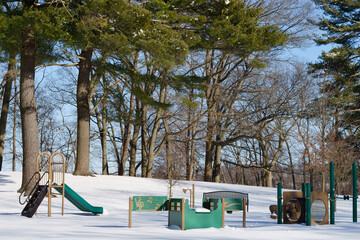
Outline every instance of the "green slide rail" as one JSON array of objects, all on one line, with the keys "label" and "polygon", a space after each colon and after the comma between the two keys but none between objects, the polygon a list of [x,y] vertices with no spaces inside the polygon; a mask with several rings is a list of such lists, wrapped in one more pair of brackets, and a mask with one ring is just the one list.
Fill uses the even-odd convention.
[{"label": "green slide rail", "polygon": [[[103,212],[103,208],[101,207],[97,207],[93,206],[90,204],[83,198],[79,195],[67,185],[65,183],[65,198],[68,200],[75,206],[80,210],[86,212],[91,212],[95,214],[102,214]],[[62,187],[60,186],[58,187],[54,187],[61,195],[62,193]]]}]

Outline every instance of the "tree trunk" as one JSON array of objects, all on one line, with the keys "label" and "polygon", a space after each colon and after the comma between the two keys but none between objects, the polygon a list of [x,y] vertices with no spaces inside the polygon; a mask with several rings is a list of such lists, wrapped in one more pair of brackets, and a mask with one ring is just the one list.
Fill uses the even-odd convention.
[{"label": "tree trunk", "polygon": [[170,138],[171,137],[167,136],[166,145],[166,154],[167,170],[167,179],[171,180],[173,179],[172,172],[172,167],[171,150],[171,143]]},{"label": "tree trunk", "polygon": [[192,137],[190,141],[191,141],[190,148],[190,157],[191,165],[190,163],[191,168],[190,166],[191,171],[190,180],[192,181],[196,180],[197,171],[196,170],[197,167],[195,155],[194,138]]},{"label": "tree trunk", "polygon": [[16,79],[14,83],[15,96],[14,101],[13,118],[13,135],[12,139],[13,143],[12,163],[12,171],[15,171],[16,169],[16,137],[17,119],[17,111],[18,99],[17,86]]},{"label": "tree trunk", "polygon": [[264,182],[263,186],[266,187],[271,187],[273,186],[272,181],[273,177],[272,172],[268,170],[264,170],[264,176],[263,180]]},{"label": "tree trunk", "polygon": [[160,125],[160,121],[161,109],[159,109],[157,113],[154,122],[154,126],[151,135],[150,140],[149,138],[148,159],[146,175],[147,178],[152,178],[153,167],[155,156],[155,151],[156,139],[158,131]]},{"label": "tree trunk", "polygon": [[[191,179],[191,172],[192,168],[191,167],[190,150],[190,129],[187,130],[187,135],[185,143],[185,152],[186,170],[186,179],[189,180]],[[188,118],[188,124],[190,124],[190,118]]]},{"label": "tree trunk", "polygon": [[293,189],[296,190],[296,183],[295,174],[293,162],[291,151],[287,140],[286,143],[286,144],[288,152],[289,160],[290,164],[290,168],[291,172],[293,185]]},{"label": "tree trunk", "polygon": [[107,107],[106,102],[103,103],[102,116],[102,128],[101,137],[102,155],[102,173],[103,175],[107,175],[109,174],[109,170],[107,156],[107,134],[108,130],[107,125]]},{"label": "tree trunk", "polygon": [[[20,83],[20,107],[22,127],[23,158],[23,168],[22,185],[19,191],[22,191],[33,175],[36,170],[36,159],[39,152],[38,124],[37,119],[37,112],[35,96],[35,72],[36,50],[36,44],[33,30],[27,29],[22,32],[21,47],[21,60]],[[31,183],[28,189],[25,189],[27,193],[30,191],[33,185]]]},{"label": "tree trunk", "polygon": [[172,165],[171,148],[171,144],[170,131],[167,119],[165,119],[167,118],[163,119],[166,135],[165,139],[166,151],[166,169],[167,169],[166,174],[167,176],[165,177],[169,180],[172,180],[173,178],[172,169]]},{"label": "tree trunk", "polygon": [[212,165],[214,152],[213,149],[213,130],[212,132],[213,127],[211,126],[212,124],[208,119],[208,124],[207,129],[208,129],[206,138],[205,155],[205,166],[204,181],[208,181],[208,182],[212,181],[212,170],[213,172]]},{"label": "tree trunk", "polygon": [[146,177],[147,167],[147,161],[148,157],[147,148],[148,143],[147,136],[147,113],[147,106],[142,106],[141,121],[141,148],[142,146],[141,153],[141,177]]},{"label": "tree trunk", "polygon": [[213,181],[218,183],[220,182],[221,168],[221,151],[222,147],[220,146],[216,146],[215,149],[215,156],[214,165],[213,169],[214,169],[213,177]]},{"label": "tree trunk", "polygon": [[[208,109],[207,125],[206,128],[207,129],[206,133],[205,160],[205,164],[204,181],[208,181],[208,182],[212,181],[212,170],[213,172],[212,165],[214,152],[213,145],[214,123],[214,102],[212,96],[211,85],[210,80],[207,84],[206,97],[206,102]],[[211,67],[212,59],[210,51],[206,51],[206,59],[205,70],[207,78],[212,76]]]},{"label": "tree trunk", "polygon": [[102,118],[100,118],[100,114],[97,107],[96,109],[95,107],[95,115],[97,120],[97,124],[99,132],[101,144],[102,152],[102,175],[108,175],[109,173],[108,169],[107,152],[107,129],[106,110],[106,104],[104,103],[102,111]]},{"label": "tree trunk", "polygon": [[110,140],[111,144],[112,143],[115,153],[116,159],[118,166],[118,172],[120,168],[120,154],[118,150],[118,147],[116,143],[115,136],[114,128],[111,122],[109,122],[109,123],[111,127],[111,132],[112,133],[108,132]]},{"label": "tree trunk", "polygon": [[82,50],[80,55],[79,70],[77,88],[77,117],[78,115],[77,124],[78,128],[77,135],[77,155],[76,164],[75,168],[74,175],[90,175],[90,117],[89,94],[91,66],[92,49]]},{"label": "tree trunk", "polygon": [[129,146],[131,138],[131,130],[133,117],[133,113],[135,105],[134,98],[134,94],[131,94],[130,101],[129,113],[128,120],[125,126],[125,129],[123,139],[122,149],[121,154],[121,162],[119,175],[125,175],[125,168],[127,157],[128,159]]},{"label": "tree trunk", "polygon": [[134,129],[133,136],[130,142],[130,161],[129,176],[136,176],[136,158],[137,146],[138,138],[140,130],[140,125],[136,124],[138,125],[134,125]]},{"label": "tree trunk", "polygon": [[5,86],[1,113],[0,122],[0,172],[2,169],[3,159],[5,140],[6,129],[7,123],[7,119],[9,107],[11,92],[12,87],[12,83],[16,78],[16,64],[15,57],[11,55],[8,65],[8,70],[4,78]]}]

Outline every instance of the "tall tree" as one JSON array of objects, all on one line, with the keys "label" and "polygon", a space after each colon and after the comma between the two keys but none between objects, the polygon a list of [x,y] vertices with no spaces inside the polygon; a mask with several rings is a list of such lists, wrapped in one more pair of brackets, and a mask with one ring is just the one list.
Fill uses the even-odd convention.
[{"label": "tall tree", "polygon": [[21,190],[23,189],[35,171],[35,165],[36,157],[39,151],[37,112],[35,96],[35,65],[54,58],[48,58],[53,52],[53,42],[59,35],[58,21],[62,22],[62,15],[57,6],[60,2],[54,1],[50,3],[46,2],[39,2],[35,0],[26,1],[3,1],[1,2],[6,20],[6,24],[10,27],[6,38],[13,40],[12,44],[8,44],[9,42],[1,38],[1,48],[7,50],[11,47],[14,53],[20,53],[20,107],[22,127],[23,165],[23,176]]},{"label": "tall tree", "polygon": [[79,60],[79,70],[77,88],[78,131],[77,154],[76,166],[74,174],[79,175],[88,175],[90,170],[90,102],[96,88],[99,83],[99,77],[107,70],[104,70],[108,56],[118,51],[130,52],[130,45],[129,37],[134,38],[133,34],[138,31],[141,27],[149,23],[149,15],[142,9],[123,0],[109,1],[92,0],[87,2],[79,1],[70,2],[69,9],[72,17],[70,22],[65,27],[71,36],[63,40],[69,47],[74,47],[80,51]]},{"label": "tall tree", "polygon": [[323,10],[324,14],[316,24],[325,32],[320,38],[316,39],[317,44],[336,44],[329,52],[324,52],[317,63],[311,65],[313,70],[317,70],[319,74],[324,75],[329,77],[324,78],[326,83],[321,91],[326,91],[333,109],[334,113],[341,117],[343,121],[337,120],[336,133],[337,137],[340,137],[339,127],[340,122],[345,123],[340,127],[353,128],[355,134],[359,135],[358,126],[359,128],[360,106],[360,100],[359,96],[360,92],[359,77],[360,62],[359,64],[360,55],[359,52],[360,48],[359,43],[360,2],[353,0],[346,1],[340,0],[313,0]]},{"label": "tall tree", "polygon": [[9,108],[12,86],[17,77],[16,65],[16,61],[14,56],[11,56],[9,60],[8,67],[8,69],[5,75],[4,80],[5,84],[4,85],[4,91],[2,105],[0,121],[0,171],[2,170],[3,160],[5,141],[5,137],[7,124],[7,120],[9,109]]}]

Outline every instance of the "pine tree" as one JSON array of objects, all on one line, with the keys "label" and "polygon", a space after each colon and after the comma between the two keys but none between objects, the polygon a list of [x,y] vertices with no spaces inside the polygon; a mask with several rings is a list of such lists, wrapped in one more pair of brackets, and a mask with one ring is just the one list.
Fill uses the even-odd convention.
[{"label": "pine tree", "polygon": [[359,78],[360,58],[359,38],[360,30],[360,2],[355,0],[313,0],[324,11],[324,15],[317,24],[321,30],[326,31],[321,37],[315,40],[320,45],[333,43],[336,46],[328,52],[323,52],[318,62],[314,64],[311,64],[312,70],[317,72],[321,76],[331,76],[331,78],[326,77],[325,83],[322,89],[323,93],[327,94],[333,107],[334,114],[342,118],[336,121],[335,129],[337,137],[341,137],[339,127],[344,127],[350,129],[355,126],[356,128],[360,125],[358,120],[360,116],[359,107],[360,109],[360,100],[359,96],[360,92]]},{"label": "pine tree", "polygon": [[203,56],[204,72],[203,80],[206,87],[205,95],[207,104],[207,122],[205,156],[205,181],[219,181],[220,177],[220,168],[221,146],[215,144],[215,141],[223,141],[220,131],[223,126],[219,123],[224,122],[221,118],[222,114],[220,99],[220,86],[238,67],[246,61],[248,65],[254,68],[264,66],[252,57],[255,53],[266,52],[274,48],[282,45],[287,40],[287,36],[279,30],[277,26],[269,24],[261,24],[260,19],[263,9],[255,7],[248,7],[244,1],[234,0],[188,0],[184,1],[174,0],[169,1],[148,1],[144,6],[154,12],[154,16],[159,20],[167,23],[171,27],[183,30],[185,38],[189,43],[192,50],[202,52]]},{"label": "pine tree", "polygon": [[0,18],[6,20],[2,23],[0,22],[0,27],[4,30],[0,36],[0,49],[10,55],[20,54],[20,106],[22,129],[23,163],[23,174],[21,190],[22,190],[35,172],[36,158],[39,152],[38,124],[37,119],[37,110],[35,96],[35,65],[45,62],[53,60],[53,45],[60,36],[61,32],[59,25],[63,20],[62,8],[57,7],[60,2],[46,2],[38,3],[38,1],[32,0],[28,1],[2,1],[1,6],[3,11]]}]

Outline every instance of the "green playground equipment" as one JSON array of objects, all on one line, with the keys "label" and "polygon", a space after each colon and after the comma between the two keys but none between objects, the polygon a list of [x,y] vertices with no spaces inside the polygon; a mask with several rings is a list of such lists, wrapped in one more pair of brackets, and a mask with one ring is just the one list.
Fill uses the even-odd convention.
[{"label": "green playground equipment", "polygon": [[207,199],[203,199],[203,206],[207,211],[203,211],[199,212],[195,209],[191,209],[189,206],[189,201],[186,199],[172,198],[174,199],[170,199],[169,214],[169,225],[175,225],[179,226],[182,230],[200,228],[207,228],[211,227],[218,228],[224,228],[225,212],[231,213],[234,211],[243,211],[243,227],[245,227],[246,217],[246,199],[242,198],[237,198]]},{"label": "green playground equipment", "polygon": [[170,225],[175,225],[179,226],[182,230],[200,228],[210,228],[208,227],[221,228],[222,226],[222,203],[219,199],[214,210],[207,212],[197,212],[193,209],[190,209],[188,199],[181,198],[183,199],[170,199],[169,224]]},{"label": "green playground equipment", "polygon": [[[65,183],[64,191],[64,195],[67,200],[68,200],[75,206],[80,210],[86,212],[91,212],[95,214],[102,214],[103,212],[103,208],[101,207],[97,207],[93,206],[90,204],[83,198],[72,189],[66,184]],[[60,185],[59,187],[54,186],[53,188],[61,194],[63,194],[63,189]]]},{"label": "green playground equipment", "polygon": [[[212,192],[205,196],[211,196],[215,198],[208,198],[210,197],[203,198],[203,208],[199,209],[191,209],[189,205],[189,200],[182,198],[173,198],[169,199],[165,196],[134,196],[129,198],[129,228],[132,228],[132,211],[168,211],[168,226],[173,225],[179,226],[182,230],[200,228],[210,228],[208,227],[220,228],[224,228],[224,218],[225,212],[230,213],[234,211],[243,211],[243,227],[246,227],[246,203],[248,202],[247,195],[235,195],[235,192],[218,191],[220,192]],[[222,196],[227,196],[230,198],[225,198]],[[244,198],[238,198],[240,196]]]},{"label": "green playground equipment", "polygon": [[[26,204],[21,214],[23,216],[31,218],[35,213],[45,197],[48,196],[48,216],[51,217],[52,196],[56,193],[52,193],[52,189],[54,189],[60,193],[62,201],[61,213],[64,215],[64,199],[66,198],[80,210],[87,212],[91,212],[95,214],[99,214],[103,213],[103,207],[95,207],[91,205],[67,185],[65,183],[65,157],[59,152],[55,152],[51,154],[46,152],[43,152],[38,154],[36,161],[36,171],[22,192],[19,197],[19,201],[22,205]],[[32,181],[34,181],[35,185],[29,195],[23,200],[25,196],[25,190]],[[58,159],[54,157],[58,155]]]},{"label": "green playground equipment", "polygon": [[130,196],[129,201],[129,221],[128,225],[130,229],[132,226],[132,211],[168,211],[168,200],[167,196],[134,196],[131,198]]},{"label": "green playground equipment", "polygon": [[[330,218],[330,224],[335,224],[335,202],[337,197],[335,195],[335,184],[334,163],[330,161],[330,199],[328,199],[328,194],[324,192],[311,192],[311,187],[309,183],[303,183],[301,192],[292,191],[282,193],[282,187],[281,183],[278,183],[277,188],[277,196],[278,224],[282,224],[282,219],[286,220],[286,223],[301,223],[305,222],[307,226],[311,226],[313,224],[328,224]],[[353,196],[344,196],[343,199],[348,200],[352,197],[352,208],[353,222],[357,222],[357,201],[358,197],[357,184],[357,163],[352,163],[352,172]],[[330,201],[330,217],[328,215],[328,201]],[[313,217],[313,212],[318,216]],[[286,193],[287,197],[284,197]]]},{"label": "green playground equipment", "polygon": [[[336,199],[335,194],[335,189],[334,164],[332,161],[330,164],[330,224],[335,224],[335,203]],[[357,164],[353,162],[352,167],[352,178],[353,192],[352,201],[353,205],[352,210],[353,208],[352,214],[353,218],[353,222],[357,222],[357,201],[358,197],[357,186]],[[343,199],[346,199],[345,195]],[[348,199],[350,198],[349,196]]]}]

